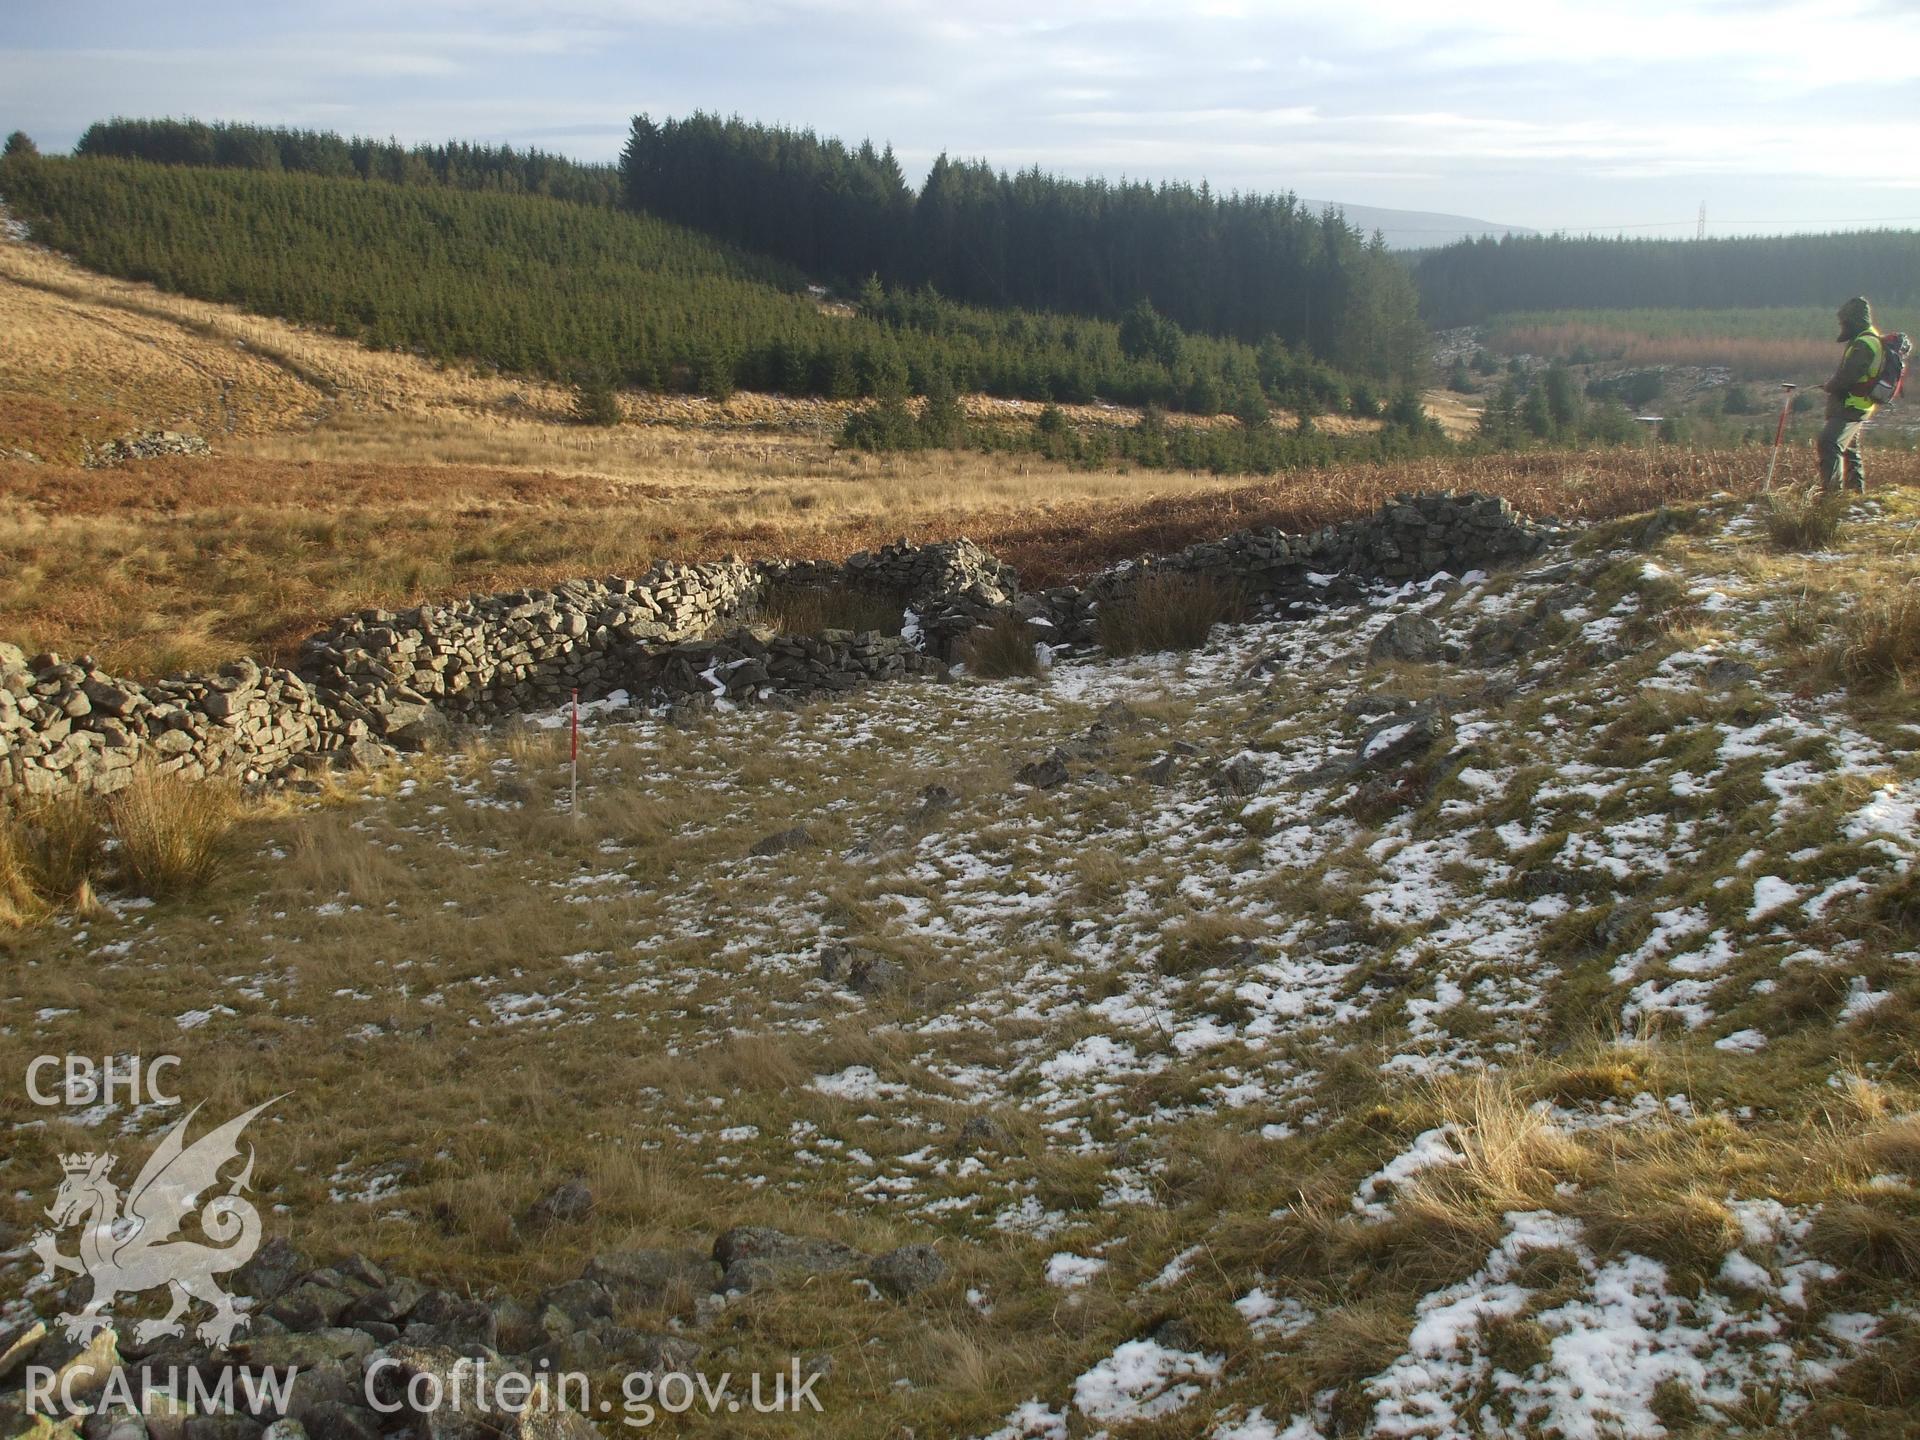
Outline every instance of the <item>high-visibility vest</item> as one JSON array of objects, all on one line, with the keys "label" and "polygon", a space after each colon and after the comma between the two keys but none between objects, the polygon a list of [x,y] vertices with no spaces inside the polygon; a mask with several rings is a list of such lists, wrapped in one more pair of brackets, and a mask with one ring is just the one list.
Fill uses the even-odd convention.
[{"label": "high-visibility vest", "polygon": [[[1864,378],[1856,385],[1855,390],[1869,390],[1878,377],[1884,361],[1884,349],[1879,332],[1871,326],[1848,344],[1865,344],[1870,352],[1872,362]],[[1850,391],[1845,398],[1845,407],[1870,415],[1878,406],[1865,395]]]}]

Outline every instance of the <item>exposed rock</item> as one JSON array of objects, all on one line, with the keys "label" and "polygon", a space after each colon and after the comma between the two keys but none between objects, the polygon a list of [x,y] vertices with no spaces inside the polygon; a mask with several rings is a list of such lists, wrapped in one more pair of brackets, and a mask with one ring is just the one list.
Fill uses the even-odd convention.
[{"label": "exposed rock", "polygon": [[574,1223],[584,1220],[591,1214],[595,1206],[595,1198],[592,1191],[583,1180],[576,1177],[561,1182],[534,1204],[529,1211],[529,1219],[535,1223],[546,1226]]},{"label": "exposed rock", "polygon": [[1588,586],[1576,583],[1568,583],[1559,585],[1540,599],[1533,608],[1536,614],[1542,616],[1561,616],[1570,611],[1585,609],[1596,597],[1596,592]]},{"label": "exposed rock", "polygon": [[725,1269],[728,1290],[751,1290],[764,1288],[767,1283],[796,1275],[841,1273],[861,1268],[869,1258],[862,1252],[837,1240],[793,1235],[767,1227],[748,1226],[730,1229],[717,1238],[712,1258]]},{"label": "exposed rock", "polygon": [[338,1401],[322,1401],[308,1407],[300,1417],[311,1440],[380,1440],[383,1435],[379,1415],[359,1405]]},{"label": "exposed rock", "polygon": [[944,784],[935,783],[924,786],[917,796],[918,810],[923,817],[949,809],[958,803],[958,794]]},{"label": "exposed rock", "polygon": [[1435,622],[1423,615],[1403,614],[1393,618],[1376,635],[1369,648],[1369,659],[1374,662],[1391,661],[1422,663],[1442,659],[1446,646],[1444,634]]},{"label": "exposed rock", "polygon": [[1041,790],[1050,790],[1066,783],[1069,778],[1069,771],[1062,755],[1057,749],[1053,754],[1022,766],[1016,773],[1016,782]]},{"label": "exposed rock", "polygon": [[582,1278],[603,1285],[618,1307],[655,1308],[668,1306],[689,1307],[695,1297],[713,1292],[720,1287],[722,1266],[713,1259],[694,1250],[670,1249],[646,1249],[603,1253],[592,1258]]},{"label": "exposed rock", "polygon": [[849,977],[853,960],[856,953],[853,947],[841,942],[829,942],[819,950],[817,965],[820,978],[833,983],[842,983]]},{"label": "exposed rock", "polygon": [[1726,690],[1757,683],[1760,677],[1759,669],[1751,663],[1720,656],[1706,666],[1701,674],[1702,683],[1710,690]]},{"label": "exposed rock", "polygon": [[188,1416],[183,1426],[184,1440],[260,1440],[265,1428],[262,1422],[249,1415],[234,1413],[215,1413]]},{"label": "exposed rock", "polygon": [[[357,1368],[376,1347],[371,1337],[357,1328],[335,1327],[309,1332],[244,1338],[231,1347],[232,1356],[248,1366],[279,1368],[316,1369],[330,1365]],[[415,1282],[408,1281],[416,1290],[420,1289]]]},{"label": "exposed rock", "polygon": [[417,1282],[404,1277],[356,1299],[341,1316],[344,1325],[357,1325],[372,1322],[394,1325],[403,1324],[425,1295],[425,1289]]},{"label": "exposed rock", "polygon": [[803,826],[795,826],[763,837],[751,846],[748,852],[750,857],[763,858],[781,855],[798,849],[810,847],[815,843],[812,834]]},{"label": "exposed rock", "polygon": [[1215,770],[1212,777],[1214,789],[1236,797],[1247,797],[1256,793],[1267,778],[1266,768],[1251,755],[1241,754]]},{"label": "exposed rock", "polygon": [[308,1280],[285,1292],[265,1307],[262,1313],[293,1331],[313,1331],[334,1325],[356,1297],[332,1286]]},{"label": "exposed rock", "polygon": [[948,1273],[948,1266],[931,1245],[911,1244],[877,1256],[868,1268],[867,1277],[881,1292],[895,1299],[906,1299],[942,1282]]},{"label": "exposed rock", "polygon": [[127,437],[110,440],[98,447],[88,446],[82,464],[87,469],[99,469],[113,467],[133,460],[175,455],[190,455],[203,456],[211,453],[211,446],[199,436],[168,430],[140,432]]},{"label": "exposed rock", "polygon": [[[1083,585],[1023,596],[1013,571],[965,540],[922,546],[902,544],[828,562],[659,562],[637,578],[586,579],[398,611],[362,609],[308,638],[293,669],[235,661],[213,677],[182,675],[141,685],[53,655],[0,648],[0,789],[43,795],[70,788],[112,794],[144,763],[164,772],[292,783],[327,767],[377,768],[405,749],[434,744],[451,724],[483,724],[618,692],[668,706],[674,723],[686,723],[718,703],[789,703],[905,676],[939,676],[956,640],[1012,607],[1050,628],[1049,644],[1070,646],[1090,638],[1099,604],[1137,584],[1146,567],[1122,564]],[[1247,530],[1164,557],[1153,570],[1206,576],[1289,613],[1357,599],[1368,581],[1395,581],[1533,557],[1562,532],[1526,521],[1493,496],[1400,495],[1373,516],[1304,535]],[[915,614],[919,639],[838,631],[787,637],[741,625],[772,584],[843,585],[896,597]],[[1506,616],[1474,632],[1474,659],[1489,664],[1524,652],[1538,635]],[[1088,758],[1143,718],[1123,705],[1103,710],[1084,741]],[[1396,648],[1426,653],[1433,638],[1424,617],[1402,616],[1390,626]],[[1065,754],[1025,768],[1021,782],[1045,789],[1067,782]],[[776,855],[799,841],[765,837],[775,845]],[[1561,599],[1578,600],[1580,586],[1567,585]],[[947,801],[926,799],[923,816]]]},{"label": "exposed rock", "polygon": [[968,1118],[957,1132],[957,1141],[964,1146],[1006,1151],[1014,1148],[1013,1136],[1004,1124],[992,1116],[976,1114]]},{"label": "exposed rock", "polygon": [[849,987],[859,994],[871,996],[901,989],[906,984],[906,972],[901,966],[886,957],[874,954],[862,954],[852,961],[848,977]]},{"label": "exposed rock", "polygon": [[1151,785],[1162,786],[1171,784],[1179,766],[1179,757],[1170,752],[1161,755],[1147,765],[1141,772],[1141,778]]},{"label": "exposed rock", "polygon": [[411,1346],[443,1349],[462,1354],[470,1354],[495,1348],[497,1341],[497,1321],[491,1309],[481,1302],[444,1290],[430,1290],[414,1307],[402,1332],[403,1337]]},{"label": "exposed rock", "polygon": [[[591,1279],[578,1279],[559,1286],[547,1292],[543,1300],[543,1312],[537,1319],[542,1333],[552,1334],[600,1319],[612,1318],[615,1299],[606,1287]],[[565,1326],[557,1325],[551,1317],[557,1315],[565,1320]]]},{"label": "exposed rock", "polygon": [[281,1295],[312,1268],[307,1257],[283,1236],[275,1236],[262,1243],[251,1258],[233,1274],[233,1287],[237,1293],[252,1296],[261,1306]]},{"label": "exposed rock", "polygon": [[33,1357],[48,1332],[44,1321],[36,1320],[25,1328],[0,1340],[0,1381],[5,1381]]},{"label": "exposed rock", "polygon": [[1410,712],[1379,722],[1366,732],[1359,748],[1352,758],[1350,773],[1385,770],[1401,764],[1431,748],[1445,733],[1444,721],[1433,707],[1421,706]]}]

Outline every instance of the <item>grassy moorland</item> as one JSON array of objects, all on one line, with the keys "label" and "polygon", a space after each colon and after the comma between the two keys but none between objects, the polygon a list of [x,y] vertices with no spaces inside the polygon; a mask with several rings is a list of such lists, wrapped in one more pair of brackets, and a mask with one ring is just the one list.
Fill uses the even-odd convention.
[{"label": "grassy moorland", "polygon": [[[1471,487],[1588,525],[1525,570],[1403,586],[1292,618],[1184,613],[1100,629],[1107,649],[1046,664],[1017,631],[949,684],[890,685],[803,707],[592,713],[573,810],[561,716],[456,737],[440,752],[255,796],[146,778],[105,805],[59,798],[0,815],[0,1071],[40,1054],[179,1054],[182,1091],[222,1117],[275,1099],[251,1179],[270,1231],[326,1263],[354,1254],[457,1293],[532,1302],[610,1249],[708,1246],[728,1225],[765,1224],[869,1251],[931,1243],[946,1273],[903,1301],[844,1273],[620,1307],[624,1335],[672,1332],[699,1347],[702,1373],[823,1365],[825,1418],[757,1422],[752,1433],[1249,1440],[1419,1434],[1909,1437],[1920,1369],[1919,785],[1912,698],[1920,687],[1920,455],[1877,456],[1872,497],[1830,506],[1757,495],[1764,450],[1511,451],[1250,478],[1059,464],[1002,451],[859,455],[833,446],[843,404],[625,393],[617,428],[570,426],[562,387],[428,362],[84,272],[41,251],[0,243],[0,444],[41,458],[0,460],[0,637],[151,673],[247,653],[276,657],[334,613],[739,551],[831,556],[896,537],[971,534],[1042,583],[1251,523],[1309,529],[1403,490]],[[149,1145],[171,1115],[127,1108],[53,1115],[0,1088],[0,1328],[57,1307],[28,1250],[64,1152]],[[89,444],[168,423],[211,437],[217,454],[81,469]],[[1377,660],[1373,641],[1393,619],[1434,626],[1433,661]],[[536,1203],[569,1178],[592,1191],[585,1213],[542,1219]],[[1039,428],[1034,410],[973,397],[975,422]],[[1017,777],[1058,746],[1067,778],[1043,791]],[[737,1435],[738,1418],[693,1415],[675,1433]],[[1431,742],[1366,772],[1415,728]],[[1089,406],[1071,425],[1139,423]]]},{"label": "grassy moorland", "polygon": [[[569,424],[570,393],[561,386],[450,367],[90,273],[41,249],[1,244],[0,447],[24,447],[50,463],[0,460],[0,636],[31,648],[90,654],[131,673],[154,674],[246,654],[286,657],[302,635],[343,611],[640,568],[651,560],[737,553],[834,556],[893,539],[965,533],[1003,554],[1037,584],[1254,523],[1301,529],[1364,511],[1398,489],[1455,487],[1499,491],[1533,513],[1599,517],[1753,485],[1765,461],[1749,451],[1625,450],[1577,455],[1537,452],[1343,466],[1263,480],[1112,466],[1088,469],[1021,454],[934,451],[875,458],[834,447],[848,403],[737,394],[726,401],[635,391],[620,397],[628,423],[606,429]],[[217,454],[98,471],[76,468],[87,447],[140,427],[177,427],[210,437]],[[974,396],[966,402],[975,425],[1032,426],[1038,406]],[[1067,406],[1074,425],[1134,423],[1131,412]],[[1881,479],[1914,478],[1914,456],[1880,457]]]},{"label": "grassy moorland", "polygon": [[[569,816],[562,730],[464,737],[450,753],[196,822],[222,862],[198,887],[141,908],[122,852],[141,815],[68,823],[57,914],[0,936],[10,991],[27,999],[0,1035],[0,1067],[39,1053],[179,1053],[182,1089],[223,1116],[277,1095],[253,1181],[274,1232],[328,1261],[358,1250],[398,1274],[528,1301],[610,1248],[708,1245],[723,1227],[757,1222],[864,1248],[932,1242],[949,1273],[907,1302],[879,1299],[846,1274],[797,1279],[696,1312],[686,1295],[620,1315],[643,1332],[680,1327],[712,1370],[773,1372],[795,1354],[829,1358],[824,1419],[757,1421],[753,1434],[1251,1437],[1407,1434],[1406,1416],[1470,1415],[1505,1436],[1911,1434],[1920,1167],[1912,692],[1920,674],[1911,487],[1821,517],[1740,497],[1688,507],[1667,539],[1608,524],[1527,572],[1409,591],[1304,620],[1223,627],[1191,654],[1066,662],[1029,679],[885,687],[798,711],[612,715],[589,726],[580,815]],[[61,1155],[93,1139],[1,1092],[10,1166],[0,1225],[25,1236]],[[1412,614],[1461,646],[1532,616],[1535,647],[1475,664],[1374,662],[1370,640],[1391,617]],[[1371,788],[1322,769],[1411,703],[1444,715],[1446,740]],[[856,992],[822,973],[830,946],[889,959],[898,983]],[[538,1198],[570,1175],[591,1187],[592,1213],[558,1225],[528,1219]],[[1087,747],[1055,790],[1016,784],[1016,767],[1057,744]],[[749,854],[759,838],[800,824],[812,843],[770,858]],[[738,1419],[691,1416],[674,1433],[742,1434]],[[1237,794],[1208,778],[1234,756],[1256,768]],[[129,1142],[169,1117],[120,1115]],[[0,1258],[10,1293],[32,1264]]]},{"label": "grassy moorland", "polygon": [[[1610,360],[1636,366],[1674,365],[1729,368],[1738,379],[1810,381],[1830,373],[1836,358],[1832,308],[1789,307],[1772,309],[1695,310],[1569,310],[1504,314],[1485,323],[1487,344],[1500,353],[1523,353],[1597,361]],[[1888,316],[1885,328],[1899,328],[1897,317]]]},{"label": "grassy moorland", "polygon": [[[472,465],[169,459],[98,472],[0,461],[0,633],[28,648],[92,654],[111,667],[143,676],[206,666],[242,653],[287,661],[301,638],[337,614],[370,605],[399,606],[586,575],[634,574],[656,558],[705,559],[731,553],[836,558],[904,536],[922,540],[964,533],[1016,565],[1031,584],[1056,583],[1133,555],[1165,550],[1247,525],[1277,525],[1295,532],[1366,513],[1400,490],[1454,488],[1504,494],[1528,512],[1591,520],[1755,486],[1765,463],[1749,451],[1507,456],[1313,471],[1266,481],[1082,471],[944,451],[883,462],[797,446],[663,447],[661,474],[650,481]],[[1878,467],[1880,480],[1920,482],[1920,460],[1905,452]]]}]

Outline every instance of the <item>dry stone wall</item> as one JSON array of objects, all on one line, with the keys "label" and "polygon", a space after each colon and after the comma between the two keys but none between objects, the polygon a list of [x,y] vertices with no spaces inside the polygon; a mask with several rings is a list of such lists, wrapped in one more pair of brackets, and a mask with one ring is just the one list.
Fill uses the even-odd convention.
[{"label": "dry stone wall", "polygon": [[[301,768],[376,763],[398,749],[419,748],[456,723],[483,724],[560,705],[576,689],[589,700],[623,689],[642,702],[775,701],[848,691],[875,681],[941,673],[965,634],[1009,608],[1049,622],[1062,642],[1088,639],[1099,610],[1157,571],[1204,575],[1263,597],[1326,596],[1325,576],[1394,581],[1521,560],[1539,552],[1561,532],[1520,518],[1502,499],[1479,496],[1400,496],[1374,517],[1298,537],[1275,530],[1242,531],[1155,561],[1123,564],[1079,586],[1023,595],[1014,570],[969,541],[893,545],[837,563],[783,561],[656,565],[637,579],[610,577],[396,611],[364,609],[305,641],[294,670],[236,660],[210,676],[186,675],[143,684],[105,674],[86,657],[70,662],[0,644],[0,792],[42,794],[69,787],[105,793],[124,787],[137,767],[258,782]],[[889,597],[901,605],[904,633],[780,635],[750,622],[775,586],[847,587]]]},{"label": "dry stone wall", "polygon": [[[1363,583],[1422,579],[1444,570],[1455,574],[1527,560],[1566,535],[1559,525],[1530,522],[1500,496],[1438,494],[1398,495],[1373,516],[1297,536],[1276,528],[1246,529],[1160,558],[1123,564],[1092,578],[1086,585],[1047,592],[1027,607],[1070,643],[1090,639],[1098,607],[1121,600],[1147,577],[1171,573],[1203,577],[1234,588],[1251,599],[1326,601]],[[1348,582],[1344,587],[1330,587],[1330,578]]]},{"label": "dry stone wall", "polygon": [[108,794],[125,786],[138,764],[195,777],[225,773],[256,781],[283,772],[301,758],[364,762],[378,757],[366,722],[342,713],[296,673],[243,660],[229,663],[212,676],[186,675],[143,685],[104,674],[86,656],[70,663],[52,653],[28,658],[16,647],[0,644],[0,788],[36,796],[72,787]]}]

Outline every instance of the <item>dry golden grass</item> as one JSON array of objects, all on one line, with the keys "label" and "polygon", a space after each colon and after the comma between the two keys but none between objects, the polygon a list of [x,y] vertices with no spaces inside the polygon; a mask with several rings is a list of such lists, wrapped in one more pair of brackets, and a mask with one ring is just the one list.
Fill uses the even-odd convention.
[{"label": "dry golden grass", "polygon": [[119,844],[114,856],[124,882],[134,893],[156,899],[170,898],[205,888],[218,872],[228,838],[239,818],[235,798],[225,786],[212,782],[187,780],[143,770],[107,803],[106,811]]},{"label": "dry golden grass", "polygon": [[828,629],[899,634],[904,620],[904,608],[899,599],[843,586],[788,586],[774,587],[760,605],[757,620],[785,634],[812,635]]},{"label": "dry golden grass", "polygon": [[1810,489],[1778,491],[1769,495],[1762,512],[1762,520],[1771,543],[1779,550],[1802,552],[1826,550],[1839,534],[1844,521],[1846,505],[1842,499]]},{"label": "dry golden grass", "polygon": [[1874,690],[1892,687],[1909,688],[1920,674],[1920,596],[1909,586],[1862,595],[1843,622],[1844,636],[1839,649],[1839,660],[1850,681],[1859,689]]},{"label": "dry golden grass", "polygon": [[33,868],[27,840],[21,825],[11,817],[0,813],[0,929],[20,929],[39,920],[45,914],[45,904],[34,882]]},{"label": "dry golden grass", "polygon": [[1148,652],[1197,649],[1205,644],[1215,625],[1244,617],[1248,609],[1245,597],[1233,588],[1204,576],[1155,571],[1149,573],[1122,595],[1102,605],[1096,616],[1096,640],[1109,655],[1127,656]]},{"label": "dry golden grass", "polygon": [[38,887],[49,901],[66,902],[80,893],[102,867],[106,835],[97,803],[76,793],[64,791],[32,803],[25,812],[24,823],[33,844],[33,868]]},{"label": "dry golden grass", "polygon": [[1816,336],[1800,339],[1740,337],[1712,334],[1652,336],[1633,329],[1589,322],[1571,321],[1502,328],[1500,346],[1511,354],[1566,355],[1582,352],[1608,356],[1630,366],[1727,366],[1744,379],[1776,379],[1783,375],[1801,377],[1827,373],[1833,363],[1835,345]]},{"label": "dry golden grass", "polygon": [[236,797],[221,783],[189,781],[142,771],[123,789],[105,800],[70,790],[0,808],[0,925],[16,930],[63,912],[84,918],[100,910],[95,888],[111,879],[117,888],[152,899],[175,898],[202,890],[218,875],[227,839],[243,815]]},{"label": "dry golden grass", "polygon": [[[95,275],[30,245],[0,244],[0,418],[22,430],[0,438],[58,459],[131,426],[176,425],[213,436],[217,459],[154,461],[107,473],[0,461],[0,635],[30,648],[89,654],[136,675],[209,665],[243,652],[286,661],[302,636],[351,608],[436,600],[590,573],[632,573],[657,558],[702,559],[729,553],[834,558],[902,536],[921,541],[967,533],[1016,564],[1029,584],[1051,584],[1132,555],[1165,551],[1248,524],[1301,530],[1367,512],[1398,491],[1455,487],[1499,492],[1527,511],[1589,520],[1751,487],[1763,467],[1754,454],[1670,450],[1575,456],[1538,454],[1339,468],[1263,481],[1176,472],[1068,469],[1030,457],[942,452],[883,458],[837,452],[829,441],[846,407],[744,394],[724,403],[660,394],[623,396],[630,423],[607,430],[569,424],[567,390],[445,367]],[[974,396],[968,406],[987,422],[1028,423],[1036,407]],[[1877,477],[1920,479],[1920,456],[1877,456]],[[1130,423],[1126,413],[1089,407],[1085,423]]]},{"label": "dry golden grass", "polygon": [[981,678],[992,679],[1020,676],[1032,678],[1040,675],[1042,670],[1036,646],[1037,635],[1032,626],[1020,617],[1009,613],[1000,616],[990,625],[981,627],[960,645],[960,658],[970,673]]}]

